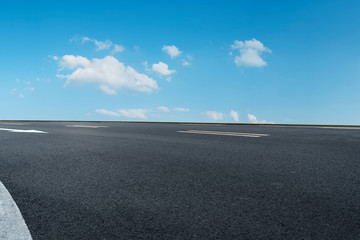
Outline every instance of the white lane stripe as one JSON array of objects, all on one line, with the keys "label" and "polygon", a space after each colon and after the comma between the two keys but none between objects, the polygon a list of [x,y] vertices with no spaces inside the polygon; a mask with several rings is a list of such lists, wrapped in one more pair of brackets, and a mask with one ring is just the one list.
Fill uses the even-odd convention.
[{"label": "white lane stripe", "polygon": [[248,137],[257,138],[261,136],[248,135],[244,135],[228,134],[219,134],[211,133],[191,132],[183,131],[179,131],[177,132],[183,133],[198,134],[212,135],[231,136],[244,137]]},{"label": "white lane stripe", "polygon": [[345,129],[351,129],[360,130],[360,127],[318,127],[318,128],[333,129],[340,129],[338,130]]},{"label": "white lane stripe", "polygon": [[249,137],[256,138],[266,136],[270,136],[267,134],[255,134],[247,133],[229,132],[225,132],[207,131],[189,130],[187,131],[179,131],[177,132],[184,133],[200,134],[217,135],[230,136],[245,137]]},{"label": "white lane stripe", "polygon": [[214,133],[219,134],[217,133],[226,134],[230,134],[247,135],[264,136],[269,136],[269,134],[265,134],[251,133],[247,133],[233,132],[229,132],[213,131],[197,130],[186,130],[189,132],[210,133]]},{"label": "white lane stripe", "polygon": [[17,206],[10,194],[0,180],[0,239],[29,240],[33,239],[32,238],[27,226],[22,216],[20,211]]},{"label": "white lane stripe", "polygon": [[0,131],[6,131],[16,133],[47,133],[47,132],[36,130],[28,130],[16,129],[0,128]]},{"label": "white lane stripe", "polygon": [[67,127],[83,128],[105,128],[109,126],[101,126],[87,125],[64,125]]},{"label": "white lane stripe", "polygon": [[242,134],[228,133],[224,133],[218,132],[220,133],[209,132],[205,132],[189,131],[178,131],[184,133],[201,134],[216,135],[231,136],[235,136],[252,137],[262,137],[260,136],[248,134]]}]

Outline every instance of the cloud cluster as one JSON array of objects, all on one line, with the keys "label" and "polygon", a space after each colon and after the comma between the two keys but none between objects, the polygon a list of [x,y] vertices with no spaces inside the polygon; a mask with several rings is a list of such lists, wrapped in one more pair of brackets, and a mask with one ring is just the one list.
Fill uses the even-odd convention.
[{"label": "cloud cluster", "polygon": [[[123,117],[131,119],[146,119],[148,118],[147,113],[157,113],[161,112],[163,113],[170,112],[169,108],[164,106],[160,106],[153,109],[148,109],[144,108],[138,109],[122,109],[115,111],[111,111],[104,109],[96,109],[95,112],[99,114],[108,116],[117,117]],[[174,109],[175,111],[179,111],[181,109],[181,110],[190,111],[190,109],[185,108],[174,108]]]},{"label": "cloud cluster", "polygon": [[172,59],[178,56],[183,52],[179,50],[175,45],[169,46],[164,45],[162,49],[165,52],[169,55]]},{"label": "cloud cluster", "polygon": [[[16,94],[19,96],[17,97],[23,98],[25,97],[25,93],[32,92],[36,89],[35,88],[31,86],[31,81],[26,81],[20,82],[20,79],[18,78],[15,80],[18,87],[17,88],[13,88],[10,92],[10,94]],[[21,86],[22,85],[24,86]]]},{"label": "cloud cluster", "polygon": [[150,111],[147,109],[124,109],[116,111],[117,112],[107,110],[105,109],[99,109],[95,110],[95,112],[100,114],[109,116],[118,117],[122,117],[134,119],[147,119],[147,117],[145,114]]},{"label": "cloud cluster", "polygon": [[237,50],[239,50],[240,56],[235,56],[235,60],[234,61],[237,66],[254,67],[262,67],[267,65],[267,64],[260,55],[267,52],[271,54],[271,50],[266,47],[259,41],[255,39],[251,40],[241,41],[235,40],[233,45],[231,45],[232,49]]},{"label": "cloud cluster", "polygon": [[60,70],[64,70],[67,69],[72,70],[72,73],[66,75],[60,74],[56,75],[67,80],[65,86],[72,84],[84,84],[91,83],[97,85],[100,91],[111,96],[117,94],[117,90],[124,88],[128,88],[136,91],[147,92],[151,92],[158,89],[158,86],[156,81],[144,74],[139,73],[131,67],[125,65],[112,56],[107,56],[101,59],[97,58],[90,60],[85,57],[70,55],[66,55],[59,59]]}]

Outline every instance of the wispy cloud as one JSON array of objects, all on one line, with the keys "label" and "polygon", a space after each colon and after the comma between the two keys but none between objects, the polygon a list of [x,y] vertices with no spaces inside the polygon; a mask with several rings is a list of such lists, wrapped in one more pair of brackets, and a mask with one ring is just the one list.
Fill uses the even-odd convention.
[{"label": "wispy cloud", "polygon": [[188,112],[191,110],[188,108],[181,108],[180,107],[172,109],[175,111],[182,112]]},{"label": "wispy cloud", "polygon": [[96,109],[95,112],[99,114],[116,117],[123,117],[133,119],[147,119],[146,113],[150,111],[147,109],[121,109],[117,111],[111,111],[104,109]]},{"label": "wispy cloud", "polygon": [[169,108],[164,106],[160,106],[156,108],[158,109],[157,110],[161,112],[170,112]]},{"label": "wispy cloud", "polygon": [[185,66],[190,66],[191,65],[190,62],[186,61],[187,60],[182,60],[182,65]]},{"label": "wispy cloud", "polygon": [[89,42],[93,43],[95,46],[97,51],[109,49],[112,49],[111,53],[113,54],[124,51],[124,47],[121,45],[112,43],[112,41],[108,40],[102,41],[84,36],[76,36],[69,40],[72,41],[81,41],[82,44]]},{"label": "wispy cloud", "polygon": [[17,94],[19,98],[24,98],[26,93],[28,92],[32,92],[36,89],[35,88],[31,86],[31,81],[20,81],[19,77],[18,79],[17,77],[16,82],[17,88],[13,88],[10,92],[10,94]]},{"label": "wispy cloud", "polygon": [[150,111],[146,109],[124,109],[122,110],[118,110],[119,115],[127,118],[144,119],[147,119],[146,113]]},{"label": "wispy cloud", "polygon": [[[96,109],[95,112],[99,114],[108,116],[121,118],[121,117],[133,119],[148,119],[148,115],[152,116],[153,117],[161,117],[163,113],[164,114],[171,112],[170,108],[169,108],[165,106],[157,106],[159,107],[151,108],[147,108],[127,109],[122,109],[114,111],[112,111],[105,109]],[[186,112],[191,110],[187,108],[186,108],[173,108],[174,111],[181,111]]]},{"label": "wispy cloud", "polygon": [[265,62],[261,56],[261,54],[266,53],[266,52],[271,53],[271,50],[266,47],[259,41],[255,39],[250,40],[242,41],[235,40],[233,45],[231,45],[232,49],[236,50],[237,49],[239,50],[240,56],[235,56],[235,60],[234,61],[237,66],[254,67],[262,67],[267,65],[267,63]]},{"label": "wispy cloud", "polygon": [[223,113],[214,111],[207,111],[203,113],[205,114],[205,115],[212,120],[216,121],[224,119],[223,118]]},{"label": "wispy cloud", "polygon": [[111,111],[104,109],[96,109],[95,112],[99,114],[110,116],[118,117],[121,115],[117,112]]},{"label": "wispy cloud", "polygon": [[124,47],[122,45],[114,44],[113,51],[112,49],[112,54],[118,53],[119,52],[123,52],[124,51]]}]

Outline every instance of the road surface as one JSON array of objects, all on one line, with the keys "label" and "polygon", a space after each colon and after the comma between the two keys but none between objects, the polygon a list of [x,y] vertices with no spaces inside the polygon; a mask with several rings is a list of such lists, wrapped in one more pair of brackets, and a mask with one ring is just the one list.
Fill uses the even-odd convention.
[{"label": "road surface", "polygon": [[279,126],[249,126],[135,123],[22,122],[0,122],[0,181],[6,188],[19,210],[33,239],[360,239],[360,128],[283,127]]}]

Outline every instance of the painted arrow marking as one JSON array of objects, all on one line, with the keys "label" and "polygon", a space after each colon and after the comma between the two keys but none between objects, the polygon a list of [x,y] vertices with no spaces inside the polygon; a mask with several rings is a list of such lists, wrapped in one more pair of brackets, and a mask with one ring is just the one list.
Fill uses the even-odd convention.
[{"label": "painted arrow marking", "polygon": [[17,206],[10,194],[0,180],[0,239],[4,240],[6,239],[27,240],[31,240],[32,238],[27,226],[22,216],[20,211]]},{"label": "painted arrow marking", "polygon": [[16,133],[47,133],[47,132],[36,130],[28,130],[16,129],[0,128],[0,131],[6,131]]}]

